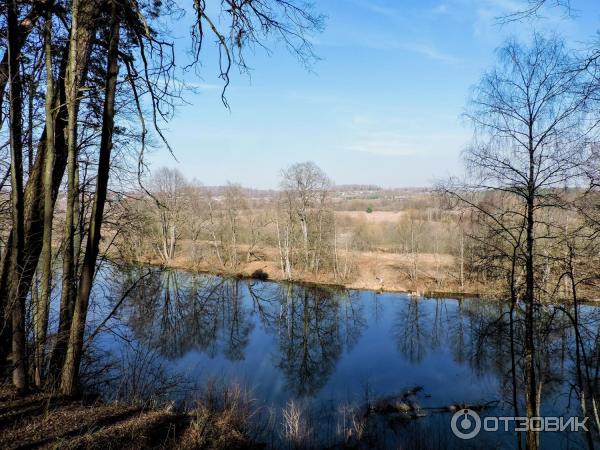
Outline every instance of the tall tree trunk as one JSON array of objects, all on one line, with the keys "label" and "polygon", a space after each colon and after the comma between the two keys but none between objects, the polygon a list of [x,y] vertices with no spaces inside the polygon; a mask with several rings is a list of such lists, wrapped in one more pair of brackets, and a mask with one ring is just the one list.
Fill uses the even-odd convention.
[{"label": "tall tree trunk", "polygon": [[[24,265],[19,286],[22,295],[26,296],[30,288],[32,278],[38,263],[43,241],[44,189],[43,184],[46,155],[45,148],[47,130],[44,130],[38,146],[37,156],[32,173],[30,173],[24,194],[25,200],[25,224]],[[59,78],[55,92],[55,148],[53,174],[53,208],[66,167],[67,151],[64,133],[66,127],[67,117],[65,105],[65,75],[68,58],[69,50],[67,49],[62,60]],[[98,23],[97,19],[100,9],[101,0],[87,0],[81,4],[79,24],[86,24],[79,27],[78,44],[77,68],[83,82],[86,76],[91,45],[94,39]],[[0,266],[0,299],[10,298],[10,282],[11,276],[17,269],[13,266],[12,247],[12,240],[15,230],[10,230],[7,247]],[[10,346],[10,333],[5,333],[9,328],[4,325],[5,320],[0,320],[0,364],[5,365],[6,351]],[[0,88],[2,78],[0,69]],[[5,310],[1,307],[0,312]]]},{"label": "tall tree trunk", "polygon": [[464,236],[465,238],[464,232],[464,228],[462,212],[459,219],[459,228],[460,238],[459,242],[460,246],[460,282],[461,292],[465,291],[464,290]]},{"label": "tall tree trunk", "polygon": [[[527,418],[538,417],[538,409],[535,358],[535,342],[534,337],[535,333],[534,306],[535,299],[534,248],[535,239],[534,235],[535,181],[535,165],[532,128],[530,126],[530,149],[529,174],[526,217],[526,269],[526,285],[525,300],[526,304],[525,319],[525,327],[524,360],[526,384],[526,400]],[[528,430],[526,434],[526,450],[537,450],[539,443],[539,436],[537,431]]]},{"label": "tall tree trunk", "polygon": [[[587,409],[588,395],[585,394],[589,389],[590,384],[589,375],[584,382],[582,366],[585,365],[587,371],[587,362],[584,354],[582,355],[584,348],[579,329],[579,308],[577,290],[577,284],[575,280],[575,266],[574,262],[575,254],[573,247],[568,241],[567,235],[568,256],[567,263],[567,272],[570,283],[571,292],[573,304],[573,313],[572,320],[575,331],[576,355],[576,366],[577,382],[579,386],[580,394],[580,400],[583,417],[587,417]],[[594,443],[591,426],[586,432],[586,441],[589,449],[594,450]],[[593,397],[593,392],[590,393],[589,397]]]},{"label": "tall tree trunk", "polygon": [[[77,18],[73,26],[75,34],[71,38],[65,71],[64,91],[65,105],[63,109],[64,119],[62,131],[67,136],[67,140],[63,142],[63,174],[65,165],[69,165],[68,195],[73,194],[68,200],[67,208],[71,210],[67,212],[67,219],[70,223],[66,227],[66,231],[70,233],[66,238],[65,244],[68,248],[65,257],[69,263],[63,261],[68,273],[63,273],[63,292],[59,315],[59,324],[56,342],[50,360],[50,374],[53,382],[57,382],[64,362],[76,296],[75,259],[74,240],[75,227],[76,181],[76,124],[78,105],[80,100],[78,94],[80,86],[84,83],[87,73],[88,62],[92,43],[96,32],[98,14],[101,1],[87,1],[81,2],[77,1],[73,13]],[[58,133],[54,136],[58,140]]]},{"label": "tall tree trunk", "polygon": [[73,222],[74,236],[73,245],[74,251],[73,255],[74,265],[74,277],[77,278],[79,271],[79,264],[81,260],[82,243],[84,234],[85,204],[85,189],[81,181],[81,168],[78,160],[76,158],[75,165],[75,177],[74,184],[76,188],[77,194],[74,199],[74,213]]},{"label": "tall tree trunk", "polygon": [[46,342],[48,322],[48,310],[51,296],[52,274],[52,230],[54,201],[53,194],[54,138],[54,113],[53,109],[54,91],[54,85],[52,65],[52,14],[49,8],[45,18],[44,34],[46,78],[45,118],[46,124],[46,154],[43,179],[44,191],[43,238],[40,270],[41,268],[40,293],[34,316],[35,320],[35,371],[34,376],[35,382],[38,387],[42,385],[44,373]]},{"label": "tall tree trunk", "polygon": [[[510,291],[511,303],[509,313],[509,336],[510,342],[511,364],[512,398],[514,416],[519,417],[518,389],[519,385],[517,382],[517,367],[515,341],[515,327],[514,318],[518,300],[518,296],[516,282],[516,270],[518,259],[517,253],[521,244],[521,237],[514,245],[511,260],[510,285]],[[518,450],[522,450],[522,436],[521,432],[516,432],[517,444]]]},{"label": "tall tree trunk", "polygon": [[[9,306],[7,302],[11,295],[9,292],[9,285],[12,274],[16,273],[16,269],[13,265],[14,260],[12,254],[12,233],[11,231],[1,260],[0,271],[0,369],[7,367],[6,361],[11,347],[11,328],[10,321]],[[2,103],[9,80],[9,56],[11,52],[13,56],[18,57],[25,42],[29,34],[35,25],[37,20],[44,8],[43,2],[36,2],[30,11],[18,25],[15,41],[12,42],[12,52],[6,51],[0,63],[0,129],[4,123]],[[23,259],[27,262],[27,256]]]},{"label": "tall tree trunk", "polygon": [[66,75],[67,141],[67,197],[64,236],[62,280],[62,286],[59,319],[59,325],[56,342],[55,353],[58,360],[58,367],[63,364],[66,342],[68,338],[74,308],[76,292],[75,247],[75,226],[77,213],[76,208],[76,201],[78,197],[77,168],[77,110],[79,90],[79,76],[76,72],[78,21],[78,14],[79,0],[72,0],[72,17],[69,46],[69,59]]},{"label": "tall tree trunk", "polygon": [[9,300],[11,314],[12,336],[12,361],[13,365],[12,378],[14,386],[20,390],[26,390],[28,386],[27,369],[25,327],[25,296],[21,294],[20,286],[24,259],[24,211],[22,135],[22,88],[18,64],[19,50],[18,45],[19,37],[17,0],[11,0],[7,11],[9,65],[10,107],[11,186],[12,222],[13,229],[12,242],[12,252],[13,266],[16,270],[11,274],[10,279],[11,286]]},{"label": "tall tree trunk", "polygon": [[[37,64],[37,57],[36,55],[33,64],[32,72],[28,78],[27,111],[27,135],[26,139],[27,145],[27,161],[28,165],[27,174],[31,173],[33,169],[34,157],[34,145],[33,141],[34,125],[34,116],[35,112],[34,103],[34,99],[39,81],[35,78],[35,72]],[[33,318],[34,324],[37,320],[36,314],[37,312],[37,306],[39,302],[39,295],[37,269],[33,277],[31,288],[30,302],[33,308]],[[34,361],[34,373],[36,370],[35,359]],[[23,67],[23,72],[25,75],[25,67]]]},{"label": "tall tree trunk", "polygon": [[114,125],[114,117],[116,90],[118,70],[118,53],[120,24],[116,0],[112,0],[111,23],[107,63],[106,85],[103,118],[96,192],[89,226],[85,253],[82,266],[79,287],[71,329],[67,353],[61,379],[61,391],[67,395],[73,394],[77,386],[77,381],[83,346],[83,342],[87,312],[99,248],[101,233],[101,228],[107,192]]},{"label": "tall tree trunk", "polygon": [[304,270],[307,271],[310,269],[309,254],[308,231],[307,214],[303,213],[300,217],[300,223],[302,232],[304,249],[304,259],[305,265]]}]

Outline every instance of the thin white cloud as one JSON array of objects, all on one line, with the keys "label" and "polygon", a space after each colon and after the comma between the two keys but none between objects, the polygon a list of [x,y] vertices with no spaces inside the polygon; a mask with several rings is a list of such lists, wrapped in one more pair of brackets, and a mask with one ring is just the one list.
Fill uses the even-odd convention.
[{"label": "thin white cloud", "polygon": [[367,33],[363,33],[353,32],[345,41],[346,46],[350,43],[355,47],[357,46],[370,49],[379,50],[396,50],[408,52],[418,55],[427,59],[448,64],[457,64],[461,59],[439,48],[433,43],[410,36],[402,37],[388,33],[375,32]]},{"label": "thin white cloud", "polygon": [[[349,124],[347,142],[340,146],[341,150],[387,156],[433,156],[453,152],[457,153],[467,142],[469,135],[467,131],[459,128],[456,119],[440,115],[430,114],[424,115],[414,111],[412,113],[404,112],[399,115],[391,116],[382,112],[376,116],[361,113],[352,117]],[[436,129],[432,130],[432,124],[436,124]]]},{"label": "thin white cloud", "polygon": [[199,90],[210,91],[217,90],[221,90],[223,89],[223,85],[216,84],[210,83],[203,83],[193,82],[191,83],[185,83],[185,86],[195,89]]},{"label": "thin white cloud", "polygon": [[530,36],[533,24],[537,29],[550,31],[560,29],[564,32],[572,28],[572,23],[565,19],[564,10],[551,6],[542,8],[539,12],[538,19],[544,19],[533,21],[527,20],[512,22],[502,25],[502,18],[526,10],[532,6],[528,0],[444,0],[448,13],[454,12],[456,16],[461,19],[468,17],[472,24],[474,36],[478,38],[489,38],[497,41],[498,37],[507,34],[523,38]]},{"label": "thin white cloud", "polygon": [[440,4],[431,9],[431,12],[436,15],[443,15],[448,13],[449,11],[449,7],[447,3],[440,3]]},{"label": "thin white cloud", "polygon": [[352,4],[392,19],[388,22],[381,23],[376,27],[363,26],[359,27],[338,27],[330,28],[326,34],[322,36],[317,45],[335,47],[357,47],[384,51],[395,50],[409,52],[427,59],[448,64],[454,64],[460,61],[459,58],[442,48],[443,43],[435,42],[434,35],[424,28],[415,25],[426,10],[411,8],[398,9],[381,5],[371,0],[349,0]]},{"label": "thin white cloud", "polygon": [[410,43],[402,44],[400,47],[406,50],[423,56],[428,59],[441,62],[453,64],[459,62],[458,58],[446,52],[438,50],[435,46],[428,44]]},{"label": "thin white cloud", "polygon": [[438,133],[428,136],[420,134],[416,135],[407,133],[383,132],[381,133],[375,133],[370,136],[364,136],[351,143],[341,146],[342,150],[385,156],[432,156],[448,153],[457,153],[464,145],[466,141],[464,136],[460,134],[448,133]]},{"label": "thin white cloud", "polygon": [[396,8],[385,6],[380,3],[376,1],[370,0],[349,0],[354,4],[373,13],[383,16],[392,18],[400,16],[400,10]]}]

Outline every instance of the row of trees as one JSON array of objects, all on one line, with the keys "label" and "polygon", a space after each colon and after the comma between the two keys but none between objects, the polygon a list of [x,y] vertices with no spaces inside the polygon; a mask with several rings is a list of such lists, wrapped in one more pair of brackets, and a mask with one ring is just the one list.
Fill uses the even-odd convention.
[{"label": "row of trees", "polygon": [[[166,266],[211,269],[235,272],[245,271],[253,261],[265,261],[271,270],[278,270],[284,279],[317,279],[348,283],[370,272],[357,266],[356,256],[364,256],[376,265],[377,255],[394,254],[397,261],[397,279],[416,290],[420,288],[470,290],[487,283],[486,292],[491,293],[498,283],[496,274],[486,258],[485,248],[473,238],[478,215],[434,192],[419,195],[420,211],[414,208],[412,196],[392,204],[398,211],[383,216],[384,220],[371,220],[369,212],[356,213],[347,210],[353,202],[339,195],[326,174],[312,162],[293,164],[280,172],[280,190],[272,192],[265,191],[253,192],[231,183],[222,187],[205,187],[195,181],[189,181],[176,169],[160,168],[147,181],[148,192],[136,191],[124,205],[130,225],[121,233],[123,260],[142,262],[158,262]],[[390,208],[389,199],[384,201],[380,208]],[[377,277],[379,268],[371,268]]]},{"label": "row of trees", "polygon": [[[0,35],[6,50],[0,62],[0,132],[4,141],[1,152],[9,151],[10,165],[0,164],[0,208],[2,224],[11,222],[2,232],[3,251],[0,266],[0,367],[19,390],[26,391],[32,380],[37,386],[54,385],[67,395],[76,391],[85,337],[86,321],[99,255],[110,243],[101,246],[103,225],[109,218],[122,223],[115,215],[124,214],[117,191],[128,192],[132,181],[144,174],[143,154],[150,143],[169,148],[159,126],[171,117],[184,83],[178,79],[174,43],[169,40],[165,22],[191,13],[190,46],[193,55],[187,66],[199,66],[206,37],[214,38],[218,51],[217,72],[227,87],[232,66],[246,69],[246,49],[269,44],[274,35],[306,64],[314,56],[306,35],[321,28],[322,20],[305,2],[268,0],[214,2],[196,1],[184,3],[137,0],[36,0],[30,1],[10,0],[1,4]],[[53,291],[60,296],[58,324],[50,328],[49,311]],[[168,246],[162,248],[165,258],[173,254]],[[62,267],[57,277],[55,259]],[[165,236],[174,231],[165,228]]]},{"label": "row of trees", "polygon": [[127,204],[129,215],[137,219],[121,238],[130,243],[127,259],[141,261],[150,257],[166,265],[172,264],[179,250],[185,248],[194,263],[209,259],[222,269],[238,269],[240,264],[263,258],[264,247],[277,249],[277,259],[284,277],[292,279],[296,271],[315,274],[339,270],[337,245],[338,235],[331,199],[331,182],[322,170],[312,162],[294,164],[281,172],[281,193],[274,198],[262,201],[251,199],[239,185],[231,184],[219,189],[206,188],[195,182],[188,182],[177,169],[160,168],[149,180],[147,193],[141,193]]}]

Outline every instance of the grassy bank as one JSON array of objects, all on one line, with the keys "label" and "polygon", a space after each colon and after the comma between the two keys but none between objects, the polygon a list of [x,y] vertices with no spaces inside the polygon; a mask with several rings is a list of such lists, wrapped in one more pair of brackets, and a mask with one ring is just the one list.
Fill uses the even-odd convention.
[{"label": "grassy bank", "polygon": [[[291,279],[286,278],[277,259],[277,249],[265,247],[253,253],[253,257],[241,262],[235,267],[223,267],[211,258],[198,258],[194,256],[198,249],[188,242],[183,242],[176,257],[167,263],[159,259],[151,257],[143,257],[133,262],[195,272],[244,278],[259,278],[277,281],[292,281],[324,285],[357,290],[369,290],[381,292],[398,292],[419,295],[477,296],[494,293],[494,289],[491,285],[483,286],[479,283],[467,281],[462,286],[455,277],[448,275],[457,263],[451,255],[389,253],[381,251],[354,251],[352,257],[352,271],[344,278],[330,271],[324,271],[317,273],[298,270],[294,271]],[[415,267],[418,273],[414,277]]]},{"label": "grassy bank", "polygon": [[228,449],[232,448],[243,449],[261,448],[245,433],[246,422],[245,411],[236,404],[223,404],[219,406],[205,402],[199,403],[194,411],[187,413],[176,412],[171,407],[145,407],[121,403],[106,403],[94,398],[69,398],[46,392],[32,393],[26,396],[18,395],[12,388],[0,388],[0,448],[6,449],[29,448],[94,449],[158,449]]},{"label": "grassy bank", "polygon": [[[106,403],[96,399],[84,398],[74,399],[42,392],[21,396],[10,388],[0,388],[0,449],[35,448],[62,449],[264,449],[320,449],[420,448],[424,450],[461,448],[462,443],[451,439],[447,432],[446,416],[459,409],[467,407],[479,411],[495,403],[477,405],[455,404],[423,409],[419,405],[422,388],[418,386],[394,395],[371,400],[362,405],[339,405],[334,425],[323,434],[320,414],[312,415],[298,403],[291,401],[281,410],[281,421],[276,420],[272,409],[257,407],[238,386],[230,386],[221,391],[209,391],[190,412],[178,412],[169,407],[141,407],[135,404]],[[423,419],[428,417],[437,433],[431,434],[427,425],[420,426]],[[473,448],[490,448],[483,443],[474,444]],[[435,424],[442,423],[443,433]]]}]

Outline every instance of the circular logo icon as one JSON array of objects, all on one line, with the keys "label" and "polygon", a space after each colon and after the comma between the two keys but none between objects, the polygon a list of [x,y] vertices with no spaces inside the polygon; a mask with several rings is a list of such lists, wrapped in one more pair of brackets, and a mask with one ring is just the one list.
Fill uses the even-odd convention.
[{"label": "circular logo icon", "polygon": [[479,416],[476,412],[469,409],[461,409],[454,414],[451,420],[451,428],[454,435],[461,439],[467,440],[473,438],[478,435],[481,429],[481,420]]}]

